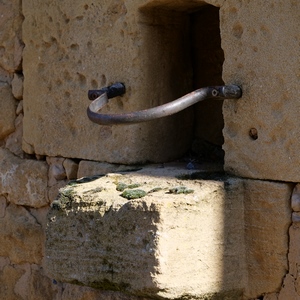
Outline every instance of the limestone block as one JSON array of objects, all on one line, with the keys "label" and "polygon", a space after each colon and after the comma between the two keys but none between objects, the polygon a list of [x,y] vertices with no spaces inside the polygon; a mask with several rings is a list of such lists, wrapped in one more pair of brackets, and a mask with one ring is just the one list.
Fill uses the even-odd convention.
[{"label": "limestone block", "polygon": [[78,164],[72,160],[70,159],[65,159],[63,162],[63,166],[65,170],[67,178],[70,180],[71,179],[76,179],[77,177],[78,168]]},{"label": "limestone block", "polygon": [[79,286],[70,284],[65,284],[64,287],[61,300],[82,300],[80,299],[89,300],[96,300],[100,299],[109,300],[149,300],[149,298],[140,297],[136,297],[131,295],[127,295],[120,292],[116,292],[106,291],[99,290],[88,287]]},{"label": "limestone block", "polygon": [[298,275],[298,266],[300,259],[300,251],[299,247],[300,239],[300,224],[298,221],[297,223],[293,223],[290,227],[289,231],[290,239],[290,243],[289,247],[290,247],[288,256],[289,264],[289,271],[290,275],[295,277],[295,279]]},{"label": "limestone block", "polygon": [[282,289],[281,290],[278,297],[278,300],[288,300],[286,299],[300,300],[300,295],[297,294],[295,287],[295,280],[292,275],[287,274],[284,280]]},{"label": "limestone block", "polygon": [[106,163],[102,163],[93,161],[89,161],[81,160],[79,164],[77,178],[85,177],[90,176],[101,175],[114,172],[124,172],[129,170],[138,169],[140,167],[122,165]]},{"label": "limestone block", "polygon": [[22,24],[23,18],[21,10],[21,2],[17,0],[3,0],[0,4],[0,9],[1,13],[0,24],[1,31],[0,40],[0,67],[8,71],[13,72],[20,68],[22,57],[22,51],[24,46],[21,39],[22,31]]},{"label": "limestone block", "polygon": [[15,131],[7,137],[6,141],[5,142],[5,148],[9,149],[12,153],[21,158],[24,158],[24,153],[22,149],[23,126],[23,114],[19,114],[15,120]]},{"label": "limestone block", "polygon": [[57,184],[58,181],[66,179],[66,172],[63,166],[63,163],[65,159],[61,157],[47,157],[46,160],[49,165],[48,179],[48,186],[50,186],[50,187],[56,184]]},{"label": "limestone block", "polygon": [[289,251],[288,238],[288,230],[291,223],[291,217],[290,200],[293,186],[288,184],[255,180],[244,180],[245,197],[244,201],[245,217],[245,242],[248,271],[248,282],[245,293],[249,298],[258,296],[264,293],[269,293],[278,291],[282,285],[282,280],[288,269],[287,255]]},{"label": "limestone block", "polygon": [[0,82],[0,140],[4,138],[9,134],[14,131],[15,127],[14,126],[14,121],[16,116],[15,112],[16,108],[16,102],[14,98],[13,97],[10,86],[6,83]]},{"label": "limestone block", "polygon": [[5,149],[0,148],[0,159],[1,163],[0,168],[0,194],[7,194],[7,200],[18,205],[24,205],[32,207],[41,207],[48,204],[47,193],[47,175],[48,169],[46,163],[42,161],[28,160],[23,160],[15,156]]},{"label": "limestone block", "polygon": [[276,293],[271,293],[273,294],[268,294],[264,296],[263,300],[278,300],[278,294]]},{"label": "limestone block", "polygon": [[[282,0],[272,4],[266,1],[240,1],[230,0],[225,2],[220,11],[222,46],[225,56],[225,60],[223,68],[223,77],[226,83],[233,83],[241,85],[243,90],[243,97],[238,100],[225,100],[223,109],[225,125],[223,132],[224,133],[225,167],[227,171],[245,177],[300,182],[300,175],[295,165],[299,164],[299,117],[300,104],[298,100],[300,93],[298,87],[300,62],[298,58],[298,45],[300,20],[299,16],[300,2],[291,0]],[[279,21],[282,26],[277,30]]]},{"label": "limestone block", "polygon": [[[169,299],[179,298],[184,296],[193,299],[213,299],[216,295],[230,299],[240,299],[242,291],[246,283],[246,268],[244,252],[243,183],[241,179],[223,178],[218,174],[207,181],[195,178],[211,177],[205,173],[190,175],[194,172],[181,168],[170,168],[150,167],[139,171],[123,175],[117,174],[109,174],[98,179],[92,178],[85,183],[83,179],[63,189],[58,200],[54,202],[48,216],[46,247],[46,272],[58,281],[82,284],[103,289],[124,291],[136,295]],[[119,195],[125,190],[135,189],[147,192],[146,196],[138,199],[128,200]]]},{"label": "limestone block", "polygon": [[15,293],[14,289],[15,285],[19,279],[20,279],[24,272],[22,269],[16,267],[11,265],[6,265],[0,272],[0,283],[1,281],[0,290],[0,294],[2,299],[18,300],[23,299],[20,296]]},{"label": "limestone block", "polygon": [[22,263],[26,262],[31,263],[41,263],[41,261],[43,256],[42,251],[44,235],[41,225],[37,223],[36,219],[23,207],[15,205],[11,203],[6,209],[6,212],[4,218],[0,218],[0,256],[8,256],[13,263]]},{"label": "limestone block", "polygon": [[23,75],[16,73],[14,73],[13,79],[11,85],[12,83],[12,92],[15,98],[19,100],[22,100],[23,98]]},{"label": "limestone block", "polygon": [[24,134],[23,149],[27,152],[41,155],[66,157],[129,164],[148,161],[167,161],[183,155],[190,146],[192,135],[192,111],[188,110],[170,117],[146,123],[124,126],[98,126],[87,119],[86,109],[90,102],[86,99],[88,90],[102,87],[120,81],[125,83],[127,90],[125,95],[111,101],[105,112],[117,113],[133,111],[153,107],[173,100],[193,90],[191,66],[187,52],[187,43],[181,43],[186,37],[188,14],[183,15],[170,9],[162,12],[140,12],[139,7],[150,1],[130,0],[106,0],[99,2],[77,0],[75,6],[72,0],[61,2],[38,0],[23,1],[23,11],[25,18],[23,25],[23,37],[26,45],[23,58],[24,80]]}]

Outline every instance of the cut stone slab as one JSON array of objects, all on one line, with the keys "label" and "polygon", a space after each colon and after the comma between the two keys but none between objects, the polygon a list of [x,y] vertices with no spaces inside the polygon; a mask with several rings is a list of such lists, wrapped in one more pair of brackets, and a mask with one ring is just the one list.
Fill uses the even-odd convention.
[{"label": "cut stone slab", "polygon": [[[195,299],[242,299],[242,295],[253,299],[262,294],[278,292],[288,268],[287,256],[288,252],[288,229],[291,222],[290,200],[293,189],[292,184],[229,177],[211,165],[212,172],[189,170],[178,164],[166,164],[164,168],[155,165],[149,166],[135,172],[83,178],[72,182],[61,190],[49,213],[46,234],[46,269],[50,277],[62,282],[75,283],[107,290],[118,290],[132,295],[165,299],[178,299],[184,297]],[[130,200],[121,196],[126,195]]]},{"label": "cut stone slab", "polygon": [[[46,271],[58,281],[81,284],[102,289],[121,290],[134,295],[170,299],[175,299],[186,296],[196,299],[211,299],[217,294],[221,296],[229,295],[231,299],[240,299],[245,282],[245,267],[243,225],[243,183],[241,179],[225,177],[219,174],[197,173],[181,168],[160,168],[156,166],[143,169],[133,173],[123,174],[111,174],[98,178],[88,178],[75,181],[61,190],[58,198],[53,204],[48,216],[46,251]],[[125,191],[133,189],[146,191],[147,195],[141,198],[128,200],[120,195]],[[224,224],[226,224],[226,234],[224,235]],[[196,179],[201,178],[211,178],[211,180]]]}]

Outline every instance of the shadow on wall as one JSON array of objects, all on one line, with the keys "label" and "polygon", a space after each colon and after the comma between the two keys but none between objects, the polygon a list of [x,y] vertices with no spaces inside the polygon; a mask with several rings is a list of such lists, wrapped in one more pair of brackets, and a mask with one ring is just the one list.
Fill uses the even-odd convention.
[{"label": "shadow on wall", "polygon": [[[217,85],[223,85],[222,74],[222,68],[224,56],[221,44],[219,21],[219,8],[209,5],[200,4],[196,6],[187,1],[176,6],[150,5],[142,8],[141,26],[147,51],[142,54],[149,63],[147,67],[147,77],[156,91],[158,97],[152,100],[152,107],[162,104],[159,99],[163,99],[164,103],[171,101],[201,87]],[[185,133],[184,138],[177,142],[178,148],[182,148],[180,152],[184,155],[188,150],[185,145],[189,145],[189,149],[194,159],[222,160],[224,155],[222,150],[223,138],[222,130],[224,125],[222,110],[223,100],[205,100],[171,117],[173,121],[168,123],[172,134],[165,138],[170,140],[169,145],[174,145],[174,139],[177,140],[182,129]],[[150,126],[148,133],[150,139],[154,135]]]}]

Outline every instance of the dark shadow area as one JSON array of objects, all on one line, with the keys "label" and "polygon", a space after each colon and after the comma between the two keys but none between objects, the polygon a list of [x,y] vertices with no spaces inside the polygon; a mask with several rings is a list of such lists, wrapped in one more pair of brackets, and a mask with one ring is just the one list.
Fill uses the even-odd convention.
[{"label": "dark shadow area", "polygon": [[[142,8],[141,22],[148,51],[147,56],[152,58],[147,70],[152,86],[159,89],[159,96],[151,106],[154,106],[169,102],[186,94],[202,87],[218,85],[223,85],[222,74],[222,68],[224,56],[221,46],[219,19],[219,8],[204,3],[195,3],[187,1],[176,1],[176,3],[161,4],[157,5],[152,4]],[[205,100],[175,115],[168,117],[174,119],[170,123],[172,135],[165,137],[170,140],[170,145],[174,144],[171,140],[180,138],[177,143],[177,147],[181,149],[181,153],[189,159],[197,162],[206,161],[218,161],[223,162],[224,154],[222,149],[223,139],[222,131],[224,124],[222,110],[223,100]],[[153,136],[150,128],[148,137]],[[184,130],[184,138],[181,137]]]}]

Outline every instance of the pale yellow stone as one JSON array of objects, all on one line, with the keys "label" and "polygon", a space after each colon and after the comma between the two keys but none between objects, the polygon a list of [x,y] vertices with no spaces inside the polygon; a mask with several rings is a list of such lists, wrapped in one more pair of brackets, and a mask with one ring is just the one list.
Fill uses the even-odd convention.
[{"label": "pale yellow stone", "polygon": [[[225,154],[225,167],[227,171],[243,177],[299,182],[300,174],[295,166],[299,165],[300,161],[299,154],[299,116],[300,104],[298,100],[300,96],[299,83],[299,71],[300,65],[298,49],[300,20],[299,16],[300,2],[293,0],[282,0],[272,3],[268,1],[244,1],[228,0],[221,6],[220,13],[222,45],[225,56],[223,68],[223,77],[226,83],[232,83],[239,84],[243,90],[243,97],[238,100],[225,100],[223,108],[225,126],[223,131],[225,140],[224,146]],[[253,139],[248,135],[252,128],[256,128],[258,139]],[[278,23],[282,24],[278,31]]]},{"label": "pale yellow stone", "polygon": [[287,272],[288,268],[287,256],[289,252],[289,244],[288,230],[291,223],[291,215],[290,200],[293,186],[289,184],[266,181],[252,180],[244,180],[245,198],[244,197],[245,228],[245,245],[248,270],[248,283],[245,289],[245,295],[249,297],[256,297],[264,293],[271,293],[279,290],[281,286],[283,278]]},{"label": "pale yellow stone", "polygon": [[42,207],[48,204],[47,193],[47,175],[48,169],[46,163],[42,161],[30,160],[23,160],[17,157],[4,148],[0,148],[0,187],[1,193],[6,194],[7,200],[18,205],[24,205],[32,207]]},{"label": "pale yellow stone", "polygon": [[[243,190],[243,180],[230,178],[225,181],[201,180],[179,180],[175,176],[192,173],[188,170],[177,168],[161,168],[157,166],[125,175],[111,174],[86,183],[72,184],[61,191],[60,197],[52,204],[52,208],[48,216],[48,222],[46,246],[46,268],[48,275],[62,282],[79,283],[108,290],[117,288],[135,295],[143,294],[148,297],[160,296],[166,299],[180,298],[184,295],[194,298],[201,297],[213,298],[214,293],[232,299],[239,299],[246,284],[246,267],[244,243]],[[138,189],[148,191],[157,188],[143,198],[129,201],[119,195],[123,192],[117,190],[118,183],[133,184],[142,184]],[[168,189],[184,186],[195,191],[187,194],[172,194]]]}]

